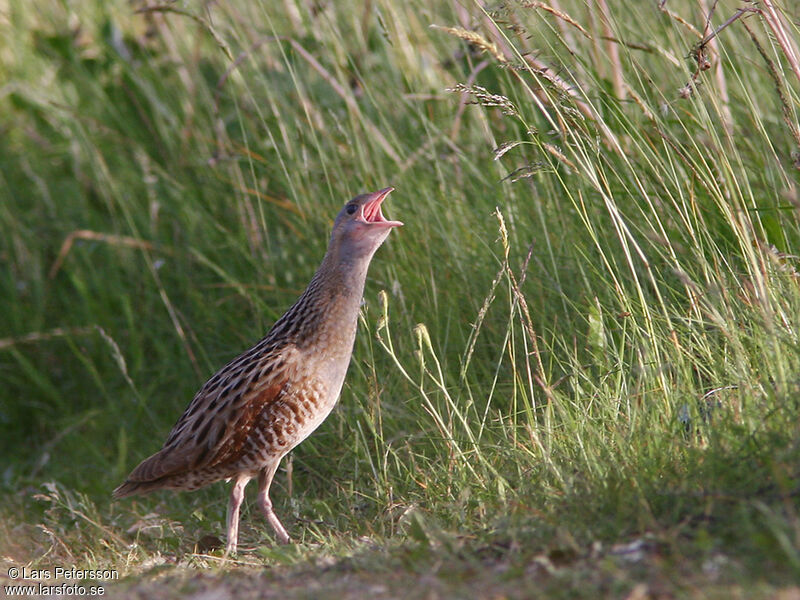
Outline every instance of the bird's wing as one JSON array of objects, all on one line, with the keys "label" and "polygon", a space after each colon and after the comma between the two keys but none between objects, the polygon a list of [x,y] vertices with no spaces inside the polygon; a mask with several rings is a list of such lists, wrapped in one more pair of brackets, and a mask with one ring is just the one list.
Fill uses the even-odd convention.
[{"label": "bird's wing", "polygon": [[296,363],[298,350],[293,344],[260,350],[261,356],[252,356],[258,346],[242,355],[221,369],[203,386],[175,425],[161,450],[141,463],[126,479],[131,482],[149,482],[188,471],[223,464],[236,458],[252,430],[260,413],[269,405],[278,402],[282,396],[292,375],[292,365]]}]

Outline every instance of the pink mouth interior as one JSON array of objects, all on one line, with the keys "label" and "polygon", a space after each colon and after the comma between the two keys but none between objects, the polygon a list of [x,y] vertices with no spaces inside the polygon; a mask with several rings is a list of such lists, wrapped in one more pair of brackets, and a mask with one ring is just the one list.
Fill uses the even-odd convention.
[{"label": "pink mouth interior", "polygon": [[383,215],[382,216],[381,203],[383,198],[379,198],[365,205],[363,210],[363,214],[366,221],[372,223],[387,221]]},{"label": "pink mouth interior", "polygon": [[403,224],[398,221],[389,221],[383,216],[381,208],[382,202],[394,188],[388,188],[377,195],[374,200],[367,203],[363,206],[363,217],[366,222],[376,224],[385,224],[393,226],[400,226]]}]

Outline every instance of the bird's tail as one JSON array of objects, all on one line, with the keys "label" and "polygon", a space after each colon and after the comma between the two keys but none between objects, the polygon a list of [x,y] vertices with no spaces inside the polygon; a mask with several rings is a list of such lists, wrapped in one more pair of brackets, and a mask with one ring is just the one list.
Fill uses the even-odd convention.
[{"label": "bird's tail", "polygon": [[112,492],[112,497],[116,499],[138,494],[145,494],[153,491],[170,487],[171,478],[185,466],[182,456],[167,452],[163,449],[144,460],[129,474],[125,481]]},{"label": "bird's tail", "polygon": [[127,480],[112,491],[112,498],[119,499],[134,495],[142,494],[146,494],[162,487],[162,485],[158,482],[139,482]]}]

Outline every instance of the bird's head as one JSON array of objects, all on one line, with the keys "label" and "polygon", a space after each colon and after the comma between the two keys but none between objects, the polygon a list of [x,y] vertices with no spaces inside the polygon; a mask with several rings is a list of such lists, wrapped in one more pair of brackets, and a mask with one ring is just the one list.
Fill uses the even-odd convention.
[{"label": "bird's head", "polygon": [[387,237],[392,228],[402,226],[403,222],[387,220],[382,214],[381,203],[395,188],[388,187],[379,191],[360,195],[355,197],[344,206],[336,218],[333,228],[329,250],[335,250],[340,260],[353,261],[365,259],[369,260],[377,249]]}]

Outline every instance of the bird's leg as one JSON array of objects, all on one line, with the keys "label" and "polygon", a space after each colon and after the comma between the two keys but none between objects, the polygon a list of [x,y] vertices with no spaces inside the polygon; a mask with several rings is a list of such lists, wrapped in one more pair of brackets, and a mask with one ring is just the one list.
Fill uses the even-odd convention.
[{"label": "bird's leg", "polygon": [[272,503],[269,497],[269,489],[278,466],[279,462],[278,460],[274,464],[263,469],[259,474],[259,479],[258,502],[260,507],[266,518],[275,531],[279,543],[284,544],[288,544],[290,540],[288,533],[277,517],[273,510]]},{"label": "bird's leg", "polygon": [[241,474],[236,477],[230,496],[227,514],[227,542],[225,554],[235,554],[237,549],[239,519],[240,511],[240,507],[243,501],[245,487],[251,478],[251,476],[246,474]]}]

